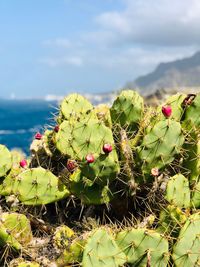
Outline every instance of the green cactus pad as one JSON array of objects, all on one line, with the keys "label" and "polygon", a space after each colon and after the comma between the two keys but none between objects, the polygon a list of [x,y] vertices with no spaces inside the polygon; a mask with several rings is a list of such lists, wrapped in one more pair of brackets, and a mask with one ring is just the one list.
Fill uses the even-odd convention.
[{"label": "green cactus pad", "polygon": [[13,190],[14,194],[17,196],[20,201],[26,205],[38,205],[51,203],[67,197],[70,194],[68,190],[59,180],[59,179],[48,170],[39,167],[37,168],[33,168],[25,171],[21,173],[17,176]]},{"label": "green cactus pad", "polygon": [[71,264],[77,265],[74,263],[79,263],[82,261],[82,257],[84,248],[86,241],[84,237],[84,239],[80,238],[77,238],[73,240],[63,252],[60,257],[56,260],[56,262],[58,265],[59,266],[64,266],[70,264],[71,267]]},{"label": "green cactus pad", "polygon": [[189,176],[190,184],[192,184],[198,181],[199,180],[200,170],[200,141],[199,137],[198,132],[190,132],[189,136],[188,137],[187,143],[184,144],[185,153],[184,158],[183,165],[185,169],[189,172]]},{"label": "green cactus pad", "polygon": [[90,205],[94,204],[95,205],[99,205],[107,203],[109,203],[113,197],[113,196],[108,186],[104,186],[102,187],[99,185],[95,183],[91,185],[91,182],[86,179],[81,175],[83,174],[79,171],[71,175],[70,179],[71,181],[69,185],[70,191],[73,194],[81,200],[83,204]]},{"label": "green cactus pad", "polygon": [[[179,153],[184,142],[184,135],[183,135],[180,123],[172,120],[165,120],[157,123],[154,126],[147,135],[145,135],[143,140],[141,146],[137,148],[137,151],[139,158],[143,162],[142,167],[142,171],[146,174],[150,174],[151,169],[156,167],[156,168],[160,169],[171,163],[174,159],[175,155]],[[141,164],[141,161],[138,162]]]},{"label": "green cactus pad", "polygon": [[3,213],[1,214],[0,223],[0,246],[8,245],[12,247],[12,248],[16,250],[21,250],[22,246],[26,246],[32,239],[32,234],[29,220],[27,219],[25,215],[17,213],[11,212],[13,213]]},{"label": "green cactus pad", "polygon": [[181,174],[177,174],[169,179],[167,186],[166,192],[166,196],[165,197],[167,201],[171,204],[172,204],[181,208],[186,208],[190,207],[190,194],[189,181]]},{"label": "green cactus pad", "polygon": [[69,244],[69,240],[73,237],[74,237],[75,234],[73,230],[68,227],[68,226],[63,225],[58,227],[57,227],[55,231],[54,238],[54,245],[55,243],[56,247],[61,248],[66,248]]},{"label": "green cactus pad", "polygon": [[0,247],[3,247],[7,245],[11,247],[12,249],[17,250],[21,250],[22,246],[21,245],[9,232],[6,228],[6,226],[5,228],[1,222],[0,225]]},{"label": "green cactus pad", "polygon": [[121,93],[116,99],[113,104],[110,110],[111,116],[111,117],[113,124],[118,124],[122,127],[128,127],[129,130],[137,130],[139,122],[141,121],[143,114],[144,110],[144,106],[143,99],[138,93],[132,90],[125,90],[121,92]]},{"label": "green cactus pad", "polygon": [[22,214],[12,212],[10,213],[2,213],[1,218],[0,220],[3,225],[9,232],[20,244],[25,245],[29,243],[32,239],[32,235],[30,223],[26,216]]},{"label": "green cactus pad", "polygon": [[19,164],[21,160],[25,159],[26,155],[19,149],[14,149],[10,151],[10,152],[12,156],[12,160],[13,166],[11,166],[16,168],[19,167]]},{"label": "green cactus pad", "polygon": [[73,126],[69,121],[65,121],[60,125],[60,129],[56,136],[56,145],[58,149],[62,154],[72,158],[81,160],[85,159],[86,155],[90,153],[95,154],[93,155],[99,156],[102,152],[103,145],[106,143],[114,144],[112,133],[110,129],[101,123],[97,120],[93,119],[89,119],[84,121],[78,122]]},{"label": "green cactus pad", "polygon": [[93,110],[93,106],[92,105],[87,99],[82,96],[78,94],[71,94],[65,98],[64,99],[62,102],[60,107],[61,115],[65,120],[68,120],[72,118],[72,117],[77,119],[83,117],[84,117],[88,114]]},{"label": "green cactus pad", "polygon": [[158,266],[163,267],[167,266],[169,258],[168,247],[168,243],[167,239],[160,234],[152,230],[148,230],[143,228],[141,229],[136,229],[126,230],[119,232],[116,238],[116,241],[120,249],[126,254],[127,258],[127,263],[132,264],[129,266],[138,266],[142,267],[151,266]]},{"label": "green cactus pad", "polygon": [[116,267],[121,266],[126,262],[126,258],[125,255],[120,249],[117,245],[112,236],[104,229],[97,229],[99,230],[95,230],[87,240],[84,251],[83,255],[82,266],[85,267],[92,267],[96,266],[101,267]]},{"label": "green cactus pad", "polygon": [[177,237],[181,228],[184,224],[187,218],[186,214],[178,207],[177,207],[173,205],[170,205],[165,208],[161,210],[159,218],[158,228],[156,230],[162,234],[167,234],[174,237]]},{"label": "green cactus pad", "polygon": [[97,118],[102,122],[108,127],[110,128],[112,127],[112,123],[110,114],[110,110],[108,106],[104,104],[101,104],[95,107],[95,113],[97,114]]},{"label": "green cactus pad", "polygon": [[196,208],[200,208],[200,181],[196,183],[195,184],[192,189],[191,192],[191,206]]},{"label": "green cactus pad", "polygon": [[[100,185],[107,184],[107,179],[111,180],[116,178],[116,176],[119,171],[119,167],[117,154],[115,149],[113,137],[111,129],[110,129],[97,120],[93,119],[92,119],[78,123],[72,125],[69,121],[65,121],[60,125],[60,129],[56,136],[56,145],[58,149],[62,154],[67,156],[74,160],[75,159],[79,162],[80,168],[83,173],[87,178],[100,184]],[[114,147],[111,153],[107,154],[103,153],[103,145],[108,143]],[[93,154],[95,159],[94,163],[88,164],[85,159],[88,154]]]},{"label": "green cactus pad", "polygon": [[0,195],[7,196],[13,194],[13,190],[15,185],[16,179],[16,177],[25,169],[20,168],[19,163],[18,164],[14,164],[11,170],[7,176],[2,180],[0,180]]},{"label": "green cactus pad", "polygon": [[80,169],[82,173],[82,174],[95,183],[99,184],[101,186],[108,184],[114,180],[117,176],[120,170],[120,167],[118,161],[117,156],[115,151],[113,151],[109,154],[102,154],[96,159],[94,163],[90,164],[85,163],[80,165]]},{"label": "green cactus pad", "polygon": [[176,121],[180,121],[184,113],[184,107],[183,109],[182,104],[187,95],[186,94],[182,94],[178,93],[178,94],[170,96],[163,105],[158,107],[158,112],[161,116],[160,115],[160,119],[166,119],[164,115],[163,116],[161,109],[162,111],[162,106],[169,105],[171,106],[172,110],[172,114],[170,118],[176,120]]},{"label": "green cactus pad", "polygon": [[10,152],[4,145],[0,145],[0,177],[1,177],[5,176],[10,169],[11,169],[12,165],[12,156]]},{"label": "green cactus pad", "polygon": [[200,125],[200,115],[199,117],[200,111],[200,94],[198,95],[197,95],[192,103],[186,109],[184,121],[183,123],[185,128],[188,129],[192,129],[190,128],[195,127],[199,129]]},{"label": "green cactus pad", "polygon": [[176,243],[173,247],[173,252],[172,256],[175,266],[180,267],[178,266],[190,267],[195,266],[199,266],[200,258],[200,214],[198,213],[197,213],[190,216],[181,230]]}]

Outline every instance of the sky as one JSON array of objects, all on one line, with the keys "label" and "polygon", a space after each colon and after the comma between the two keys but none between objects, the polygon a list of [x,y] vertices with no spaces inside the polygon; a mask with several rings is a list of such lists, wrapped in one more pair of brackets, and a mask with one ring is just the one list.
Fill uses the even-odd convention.
[{"label": "sky", "polygon": [[189,56],[200,49],[200,0],[194,0],[81,0],[0,0],[0,96],[5,98],[14,97],[18,98],[41,97],[48,95],[65,95],[72,92],[87,93],[104,93],[123,87],[126,83],[153,70],[161,62],[166,62]]}]

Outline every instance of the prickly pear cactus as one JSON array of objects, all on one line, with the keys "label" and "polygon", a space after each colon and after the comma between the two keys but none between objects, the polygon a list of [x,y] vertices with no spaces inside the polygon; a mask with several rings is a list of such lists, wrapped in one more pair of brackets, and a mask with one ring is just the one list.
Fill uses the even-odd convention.
[{"label": "prickly pear cactus", "polygon": [[155,124],[155,125],[148,134],[144,136],[141,146],[137,148],[137,152],[139,159],[139,165],[142,161],[142,172],[145,174],[150,174],[151,169],[154,168],[162,169],[164,167],[170,164],[174,160],[175,156],[180,153],[182,146],[184,142],[184,135],[183,135],[180,123],[169,119],[167,120],[161,121]]},{"label": "prickly pear cactus", "polygon": [[[199,117],[200,103],[200,96],[180,94],[168,98],[165,103],[157,108],[144,106],[143,99],[135,91],[127,90],[121,92],[110,109],[106,104],[95,107],[83,97],[77,94],[70,95],[62,101],[56,124],[42,134],[37,133],[31,147],[31,156],[27,158],[18,153],[10,153],[4,145],[0,146],[0,265],[4,266],[20,252],[20,259],[14,266],[51,266],[57,266],[108,267],[137,266],[141,267],[190,266],[200,266],[200,217],[199,213],[200,203],[200,149],[199,138],[200,121]],[[36,260],[37,263],[24,261],[24,259]],[[15,253],[11,254],[9,248]],[[30,228],[31,223],[33,234]]]},{"label": "prickly pear cactus", "polygon": [[200,141],[198,132],[194,131],[196,132],[191,132],[188,134],[187,141],[184,145],[184,151],[185,149],[183,165],[185,169],[188,173],[189,180],[191,185],[195,184],[195,182],[198,182],[200,173]]},{"label": "prickly pear cactus", "polygon": [[181,230],[176,243],[173,247],[173,252],[172,256],[175,266],[185,266],[183,267],[199,266],[200,260],[200,255],[199,251],[200,247],[200,217],[199,213],[195,213],[188,218],[185,224]]},{"label": "prickly pear cactus", "polygon": [[111,116],[110,113],[110,109],[107,105],[103,104],[99,104],[101,105],[96,106],[94,111],[95,111],[96,114],[98,119],[102,122],[108,127],[111,128],[112,126]]},{"label": "prickly pear cactus", "polygon": [[185,115],[183,124],[185,128],[191,130],[194,126],[194,128],[199,129],[200,125],[200,119],[199,115],[200,111],[200,94],[198,94],[192,102],[191,104],[186,107]]},{"label": "prickly pear cactus", "polygon": [[168,202],[178,207],[182,208],[186,208],[190,207],[190,194],[189,181],[181,174],[177,174],[169,179],[167,186],[166,192],[166,196],[165,197]]},{"label": "prickly pear cactus", "polygon": [[61,104],[60,109],[60,117],[65,120],[69,120],[72,118],[77,119],[81,119],[79,118],[84,117],[87,115],[93,114],[92,117],[94,114],[90,112],[94,109],[92,105],[87,99],[82,96],[78,94],[71,94],[65,98],[64,99]]},{"label": "prickly pear cactus", "polygon": [[67,197],[70,193],[64,184],[52,173],[48,170],[38,167],[39,168],[34,168],[26,170],[18,175],[16,178],[14,186],[12,189],[13,192],[22,203],[26,205],[39,205],[54,202]]},{"label": "prickly pear cactus", "polygon": [[[117,174],[119,171],[119,167],[117,154],[115,149],[113,137],[111,129],[102,124],[99,120],[91,119],[90,120],[82,121],[72,125],[69,121],[65,121],[60,125],[60,129],[55,138],[56,140],[56,145],[59,151],[64,155],[72,159],[77,161],[82,172],[87,178],[100,184],[107,184],[108,176],[110,180],[115,179]],[[104,144],[109,144],[113,146],[113,150],[108,154],[103,151]],[[88,154],[92,154],[94,158],[94,163],[88,164],[86,158]]]},{"label": "prickly pear cactus", "polygon": [[151,266],[160,266],[162,267],[167,266],[169,259],[168,244],[168,240],[160,234],[155,231],[146,229],[141,229],[137,229],[125,230],[118,233],[116,239],[117,244],[121,250],[125,253],[127,258],[127,262],[132,266],[138,266],[142,267]]},{"label": "prickly pear cactus", "polygon": [[200,208],[200,181],[199,181],[195,183],[192,188],[191,193],[191,207],[196,208]]},{"label": "prickly pear cactus", "polygon": [[88,237],[83,236],[85,237],[80,237],[76,238],[69,244],[68,245],[61,254],[59,258],[56,261],[57,265],[60,266],[66,265],[66,266],[70,265],[70,266],[74,264],[74,265],[78,265],[82,260],[84,248],[86,242],[86,238]]},{"label": "prickly pear cactus", "polygon": [[114,266],[119,267],[123,265],[126,261],[126,257],[124,253],[122,251],[117,245],[114,239],[111,234],[108,233],[108,230],[102,228],[102,229],[95,230],[87,240],[83,254],[82,266],[85,267],[91,267],[96,266],[101,267],[105,266],[110,267]]},{"label": "prickly pear cactus", "polygon": [[0,225],[0,247],[3,247],[8,246],[12,248],[12,249],[17,251],[22,249],[22,247],[20,243],[8,232],[10,231],[7,231],[6,227],[4,227],[1,223]]},{"label": "prickly pear cactus", "polygon": [[66,248],[69,244],[69,240],[75,236],[75,235],[74,231],[65,225],[64,225],[57,227],[54,235],[54,245],[55,243],[56,247],[61,248]]},{"label": "prickly pear cactus", "polygon": [[184,109],[183,105],[184,99],[185,99],[187,95],[185,94],[178,93],[175,95],[173,95],[168,98],[165,103],[158,107],[157,112],[158,110],[158,119],[155,120],[161,119],[160,120],[166,119],[165,118],[161,111],[163,106],[171,106],[172,110],[172,114],[171,114],[170,118],[176,120],[176,121],[180,121],[182,118],[184,114]]},{"label": "prickly pear cactus", "polygon": [[0,177],[1,177],[5,176],[10,169],[11,169],[12,165],[12,156],[10,152],[4,145],[0,145]]},{"label": "prickly pear cactus", "polygon": [[123,128],[128,128],[128,130],[135,131],[138,129],[138,126],[142,118],[144,111],[144,107],[143,98],[136,92],[132,90],[125,90],[121,92],[121,93],[116,99],[113,104],[110,110],[111,116],[111,117],[113,124],[118,124]]},{"label": "prickly pear cactus", "polygon": [[0,244],[2,245],[6,244],[17,250],[21,249],[21,246],[24,246],[28,244],[32,239],[32,233],[30,223],[26,216],[22,214],[11,212],[13,213],[3,213],[1,214],[0,223]]},{"label": "prickly pear cactus", "polygon": [[92,186],[86,186],[81,182],[77,182],[79,183],[71,183],[70,186],[70,191],[81,200],[82,203],[88,205],[95,205],[108,204],[111,200],[113,197],[111,192],[107,186],[101,187],[97,184],[93,184]]},{"label": "prickly pear cactus", "polygon": [[162,234],[169,235],[173,237],[177,237],[182,226],[183,226],[187,219],[187,214],[182,211],[181,208],[177,207],[173,205],[170,205],[165,208],[166,209],[161,210],[159,217],[159,221],[157,231],[161,233]]}]

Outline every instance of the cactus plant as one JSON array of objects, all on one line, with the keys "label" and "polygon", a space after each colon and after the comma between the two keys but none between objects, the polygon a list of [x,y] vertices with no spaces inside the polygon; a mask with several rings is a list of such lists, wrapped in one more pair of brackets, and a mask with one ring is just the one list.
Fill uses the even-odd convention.
[{"label": "cactus plant", "polygon": [[38,167],[39,168],[34,168],[26,170],[18,175],[15,180],[14,187],[13,185],[12,191],[17,197],[20,201],[26,205],[38,205],[50,203],[66,197],[69,195],[69,191],[55,175],[48,170]]},{"label": "cactus plant", "polygon": [[[95,107],[83,97],[77,94],[72,94],[65,98],[61,104],[56,124],[42,133],[36,135],[31,147],[31,156],[27,158],[23,155],[11,152],[4,146],[0,144],[0,246],[20,252],[22,257],[16,266],[39,265],[33,262],[23,262],[23,258],[27,259],[27,254],[43,265],[45,265],[38,255],[56,254],[47,256],[47,266],[51,262],[59,267],[79,265],[85,267],[95,266],[99,267],[144,266],[197,266],[200,262],[199,252],[200,248],[199,237],[200,217],[199,213],[200,201],[199,135],[200,123],[198,113],[200,105],[200,95],[190,97],[183,94],[178,94],[169,98],[161,106],[151,108],[144,106],[142,97],[137,93],[130,90],[120,92],[110,109],[106,104]],[[34,229],[31,234],[30,223],[23,213],[28,214]],[[91,226],[89,221],[94,216],[97,221]],[[38,248],[36,243],[41,241],[44,247]],[[21,212],[4,212],[9,209]],[[112,224],[102,226],[102,222]],[[16,254],[8,255],[12,259]],[[81,209],[85,211],[80,216]],[[35,237],[39,234],[41,240]],[[31,254],[34,249],[34,258]],[[69,229],[65,224],[70,225]],[[5,259],[3,263],[7,264]]]},{"label": "cactus plant", "polygon": [[197,95],[194,99],[191,104],[186,107],[186,109],[184,119],[184,124],[183,124],[186,129],[191,130],[194,126],[194,128],[199,129],[200,125],[200,119],[199,115],[200,109],[200,95]]},{"label": "cactus plant", "polygon": [[12,165],[12,156],[10,152],[4,145],[0,145],[0,177],[1,177],[5,176],[10,169],[11,169]]},{"label": "cactus plant", "polygon": [[114,124],[118,124],[123,128],[129,128],[126,130],[131,131],[136,131],[142,118],[144,111],[144,107],[143,98],[136,92],[132,90],[125,90],[120,93],[120,94],[116,99],[113,104],[110,110],[112,122]]},{"label": "cactus plant", "polygon": [[157,123],[154,126],[148,134],[144,136],[141,146],[138,147],[137,152],[139,159],[139,165],[142,161],[142,172],[145,174],[150,174],[150,170],[155,167],[161,169],[166,166],[170,164],[174,159],[176,154],[180,153],[182,146],[184,142],[184,135],[183,135],[180,123],[172,120],[165,120]]},{"label": "cactus plant", "polygon": [[32,233],[29,220],[27,219],[25,215],[17,213],[11,212],[13,213],[3,213],[1,214],[0,225],[0,242],[1,246],[6,244],[10,246],[14,249],[18,250],[29,243],[32,239]]},{"label": "cactus plant", "polygon": [[77,119],[81,119],[79,118],[84,117],[87,115],[93,114],[92,115],[94,118],[94,114],[92,111],[92,113],[90,112],[94,109],[92,105],[87,99],[82,96],[78,94],[70,94],[69,96],[65,97],[61,104],[60,109],[60,115],[59,117],[65,120],[68,120],[72,118]]},{"label": "cactus plant", "polygon": [[87,240],[84,250],[83,255],[82,266],[85,267],[91,267],[96,266],[100,267],[107,266],[109,267],[116,266],[116,267],[121,266],[126,262],[126,257],[125,255],[117,245],[114,239],[111,234],[108,233],[108,230],[101,228],[91,233],[91,235]]},{"label": "cactus plant", "polygon": [[127,259],[127,263],[131,264],[131,266],[139,266],[143,267],[150,266],[167,266],[169,258],[168,244],[168,240],[160,234],[155,231],[143,228],[139,229],[140,228],[136,229],[125,230],[118,233],[116,239],[117,244],[121,250],[126,254]]},{"label": "cactus plant", "polygon": [[181,230],[176,243],[173,247],[173,252],[172,256],[175,266],[185,266],[183,267],[197,266],[199,265],[200,257],[199,248],[200,250],[200,217],[199,213],[195,213],[189,217]]},{"label": "cactus plant", "polygon": [[169,201],[168,202],[172,204],[181,208],[186,208],[190,207],[190,192],[189,183],[187,179],[181,174],[177,174],[169,179],[167,186],[165,199]]}]

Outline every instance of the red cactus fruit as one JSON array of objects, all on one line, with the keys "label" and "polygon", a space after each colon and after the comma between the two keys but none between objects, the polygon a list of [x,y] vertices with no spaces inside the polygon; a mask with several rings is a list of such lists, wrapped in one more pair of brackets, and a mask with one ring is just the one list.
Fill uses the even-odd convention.
[{"label": "red cactus fruit", "polygon": [[54,131],[57,133],[59,130],[59,125],[57,125],[54,127]]},{"label": "red cactus fruit", "polygon": [[78,166],[76,161],[74,160],[68,159],[67,162],[66,166],[69,172],[73,172]]},{"label": "red cactus fruit", "polygon": [[165,117],[168,118],[170,117],[172,113],[172,109],[170,105],[167,105],[162,107],[162,112]]},{"label": "red cactus fruit", "polygon": [[26,166],[28,165],[26,160],[24,159],[22,160],[21,160],[19,164],[20,164],[20,167],[24,168],[28,167]]},{"label": "red cactus fruit", "polygon": [[89,164],[94,162],[95,160],[94,156],[92,155],[94,154],[88,154],[86,157],[87,164],[88,162]]},{"label": "red cactus fruit", "polygon": [[104,144],[103,149],[103,150],[105,153],[109,153],[112,152],[112,146],[109,144]]},{"label": "red cactus fruit", "polygon": [[35,139],[40,140],[42,139],[42,134],[38,132],[35,134]]}]

